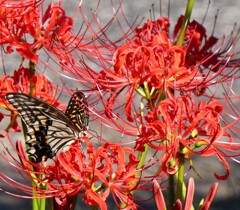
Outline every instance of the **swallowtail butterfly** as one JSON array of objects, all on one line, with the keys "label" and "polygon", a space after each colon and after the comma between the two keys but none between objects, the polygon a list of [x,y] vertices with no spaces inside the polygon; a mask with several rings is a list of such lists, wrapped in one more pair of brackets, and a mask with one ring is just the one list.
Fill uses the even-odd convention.
[{"label": "swallowtail butterfly", "polygon": [[6,94],[5,98],[18,112],[21,118],[25,124],[27,128],[27,133],[28,139],[26,143],[29,149],[27,151],[31,158],[31,160],[37,163],[45,161],[49,158],[53,158],[59,150],[63,149],[68,143],[80,137],[85,136],[85,132],[87,128],[89,119],[88,110],[88,104],[86,98],[82,92],[79,91],[74,93],[70,100],[65,113],[51,105],[48,104],[42,100],[22,93],[10,93]]}]

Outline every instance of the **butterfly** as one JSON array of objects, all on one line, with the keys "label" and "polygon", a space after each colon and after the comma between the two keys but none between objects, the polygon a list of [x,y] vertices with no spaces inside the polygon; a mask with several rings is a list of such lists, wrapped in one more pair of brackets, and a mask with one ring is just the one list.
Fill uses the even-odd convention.
[{"label": "butterfly", "polygon": [[26,153],[30,155],[31,160],[37,163],[45,161],[49,158],[51,159],[55,156],[57,152],[65,147],[70,142],[78,138],[85,136],[89,120],[88,109],[88,103],[83,93],[79,91],[73,94],[69,102],[65,113],[51,105],[42,100],[23,93],[9,93],[5,95],[5,99],[16,109],[20,116],[22,120],[25,124],[27,129],[27,136],[28,138],[26,142],[28,148]]}]

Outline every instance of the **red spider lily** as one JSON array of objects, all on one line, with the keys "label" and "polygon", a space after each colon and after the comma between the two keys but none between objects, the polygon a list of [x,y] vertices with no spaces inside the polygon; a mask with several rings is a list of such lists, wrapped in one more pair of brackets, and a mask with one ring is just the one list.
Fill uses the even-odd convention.
[{"label": "red spider lily", "polygon": [[[32,164],[28,159],[20,141],[18,141],[17,144],[18,154],[22,164],[12,164],[14,169],[24,175],[25,179],[31,179],[35,184],[35,196],[40,197],[55,197],[57,203],[61,206],[71,205],[72,198],[78,194],[83,194],[84,196],[83,200],[88,204],[98,206],[102,209],[107,209],[106,199],[109,198],[110,192],[115,199],[117,206],[118,202],[126,204],[126,209],[136,209],[131,192],[136,186],[139,180],[136,167],[137,162],[134,152],[131,148],[125,148],[115,144],[105,144],[97,149],[95,150],[92,144],[88,143],[86,151],[82,150],[78,141],[70,145],[69,150],[65,152],[61,152],[55,159],[53,164]],[[8,183],[28,194],[32,194],[31,188],[27,186],[22,189],[22,184],[13,182],[9,177],[1,175],[1,178]],[[11,161],[8,158],[3,158],[7,161]],[[17,162],[15,158],[13,162]]]},{"label": "red spider lily", "polygon": [[[229,53],[224,53],[216,50],[212,47],[218,47],[221,49],[224,45],[220,46],[215,37],[207,38],[205,30],[203,26],[195,21],[191,22],[187,28],[185,40],[182,46],[176,46],[174,42],[168,34],[169,24],[168,18],[161,18],[156,21],[147,21],[143,27],[138,27],[135,31],[135,36],[117,49],[113,57],[113,69],[103,69],[99,75],[97,81],[103,91],[111,93],[105,105],[107,117],[114,119],[118,116],[122,116],[115,107],[120,107],[125,106],[125,114],[122,118],[135,123],[137,140],[135,147],[139,152],[144,152],[146,144],[155,149],[161,151],[165,151],[161,159],[162,163],[162,170],[167,174],[175,173],[178,168],[174,168],[169,169],[169,164],[172,158],[176,159],[176,166],[178,165],[179,147],[183,146],[185,157],[192,153],[204,156],[209,155],[216,155],[224,165],[227,171],[224,176],[215,175],[219,179],[225,179],[229,173],[229,168],[226,158],[230,157],[239,156],[239,144],[227,144],[233,141],[232,137],[227,131],[228,127],[223,127],[224,120],[222,118],[224,112],[224,108],[214,96],[208,95],[205,89],[212,85],[218,83],[217,77],[221,78],[219,82],[225,82],[229,81],[229,74],[234,74],[237,70],[238,61],[233,59],[234,54],[231,54],[231,48],[235,48],[235,43],[236,37],[229,41]],[[209,103],[203,102],[195,103],[191,98],[199,95],[204,94],[211,99]],[[178,33],[181,20],[179,20],[174,32],[173,39]],[[140,95],[141,99],[138,104],[134,97]],[[223,143],[221,139],[227,137],[227,142]],[[114,122],[117,126],[121,127],[120,123]],[[222,39],[223,43],[228,41]],[[211,40],[216,40],[211,44]],[[184,96],[174,96],[179,94]],[[124,98],[126,101],[123,105]],[[231,152],[231,155],[226,153]]]},{"label": "red spider lily", "polygon": [[[41,98],[47,102],[54,105],[54,106],[58,106],[59,102],[54,97],[56,94],[56,88],[54,88],[52,84],[47,80],[45,76],[33,75],[32,77],[29,68],[20,67],[17,71],[14,71],[14,75],[12,76],[7,75],[5,76],[0,79],[0,90],[1,88],[0,97],[0,106],[2,107],[6,107],[11,110],[13,110],[13,109],[4,99],[5,94],[7,93],[16,92],[20,92],[24,93],[29,94],[30,87],[33,87],[32,92],[34,96],[37,96]],[[14,123],[10,127],[15,131],[20,131],[20,129],[16,120],[12,119],[16,116],[12,115],[10,121]]]},{"label": "red spider lily", "polygon": [[[34,63],[38,63],[38,56],[36,53],[39,49],[43,47],[59,57],[60,62],[64,63],[63,61],[67,59],[64,58],[65,46],[69,41],[71,36],[71,32],[73,22],[71,18],[66,16],[64,11],[59,4],[55,3],[50,4],[48,8],[42,18],[42,22],[40,19],[40,9],[37,1],[32,0],[27,3],[23,2],[19,2],[18,7],[14,4],[0,4],[0,10],[2,11],[1,20],[1,30],[2,34],[0,42],[2,44],[9,44],[7,48],[9,53],[13,52],[12,48],[16,48],[17,52],[23,57],[29,60]],[[30,35],[33,40],[27,41],[26,39],[26,35]]]},{"label": "red spider lily", "polygon": [[[78,85],[85,85],[91,88],[90,92],[97,91],[99,97],[95,97],[93,104],[89,103],[89,114],[100,127],[114,128],[118,135],[135,137],[130,143],[134,150],[119,144],[107,143],[95,149],[86,137],[87,150],[84,150],[76,140],[66,151],[59,154],[51,161],[38,164],[30,162],[22,145],[18,141],[16,153],[20,157],[20,162],[10,154],[12,162],[5,156],[9,149],[4,145],[5,152],[0,154],[6,162],[10,163],[14,171],[21,173],[27,182],[26,186],[13,180],[1,172],[0,177],[11,186],[23,191],[33,198],[42,198],[55,197],[55,209],[72,209],[74,197],[78,194],[82,194],[84,203],[93,206],[98,206],[102,209],[107,209],[107,198],[111,195],[119,208],[130,209],[137,209],[133,195],[134,190],[138,190],[141,183],[146,183],[144,173],[152,170],[150,161],[156,157],[156,165],[160,164],[158,172],[150,175],[150,180],[164,172],[164,178],[169,175],[179,174],[183,164],[182,157],[191,159],[191,155],[206,156],[216,155],[226,168],[226,172],[223,176],[215,175],[218,179],[226,179],[229,174],[228,158],[240,155],[240,144],[234,143],[234,139],[228,131],[238,120],[225,127],[226,120],[222,117],[226,112],[224,106],[219,101],[215,94],[211,94],[207,91],[210,86],[230,81],[238,69],[238,62],[234,57],[237,36],[219,40],[213,36],[207,37],[205,28],[196,21],[190,22],[185,32],[185,38],[182,44],[178,45],[178,36],[183,20],[181,16],[175,28],[173,35],[169,33],[170,22],[168,18],[160,18],[155,21],[148,20],[144,25],[135,29],[130,27],[131,35],[124,33],[123,37],[114,42],[108,38],[105,32],[108,26],[102,28],[94,12],[92,20],[88,21],[83,13],[83,8],[79,4],[75,14],[79,11],[87,28],[85,32],[79,36],[73,34],[73,18],[67,16],[61,4],[51,3],[46,10],[36,1],[31,0],[28,5],[22,1],[18,4],[2,4],[0,8],[1,14],[0,23],[3,33],[0,44],[7,44],[6,53],[12,53],[15,48],[21,57],[35,64],[31,69],[22,67],[12,76],[4,76],[0,82],[1,95],[17,91],[28,93],[44,99],[50,104],[59,105],[55,98],[56,90],[50,82],[43,76],[34,75],[36,65],[42,61],[38,50],[43,49],[47,54],[49,59],[60,65],[67,75],[71,74]],[[190,179],[185,210],[190,208],[194,191],[192,181]],[[143,160],[150,147],[156,155]],[[105,109],[105,117],[102,110],[96,111],[101,100]],[[176,209],[182,209],[182,201],[177,200],[175,204]],[[208,197],[205,209],[211,204],[211,196]],[[159,198],[158,191],[160,186],[155,187],[154,192]],[[165,204],[157,202],[159,208],[164,208]],[[204,95],[208,98],[208,102],[199,97]],[[95,32],[95,21],[98,28],[100,32]],[[0,100],[1,106],[6,107],[5,102]],[[86,32],[90,32],[90,36],[85,39]],[[91,68],[92,63],[96,64],[97,68]],[[175,180],[177,185],[184,180]],[[48,63],[41,62],[49,69]],[[115,12],[113,20],[118,20]],[[230,96],[226,102],[232,103]],[[121,109],[125,106],[125,114]],[[102,70],[99,74],[99,66]]]},{"label": "red spider lily", "polygon": [[[160,18],[155,21],[147,21],[143,27],[140,27],[135,30],[135,36],[119,47],[114,54],[113,59],[113,69],[103,69],[96,80],[98,84],[104,91],[111,92],[107,106],[107,115],[111,117],[112,108],[120,93],[127,89],[125,108],[127,119],[134,122],[134,117],[132,113],[133,108],[133,98],[137,93],[148,100],[155,101],[164,94],[167,94],[172,91],[178,91],[182,92],[191,91],[198,95],[204,94],[207,87],[222,82],[230,81],[228,77],[238,71],[238,60],[233,58],[235,54],[234,50],[236,37],[217,41],[215,37],[207,39],[205,30],[203,26],[195,21],[191,22],[188,27],[186,33],[186,39],[182,46],[176,46],[174,41],[171,38],[168,32],[170,24],[168,18]],[[175,29],[173,37],[174,39],[179,30],[179,22]],[[219,52],[227,44],[225,51]],[[216,40],[212,44],[212,39]]]},{"label": "red spider lily", "polygon": [[[204,102],[197,104],[187,95],[161,101],[157,106],[144,117],[146,124],[142,126],[142,131],[141,131],[137,142],[135,148],[142,152],[143,144],[147,144],[155,150],[164,151],[162,158],[162,169],[166,174],[175,173],[177,168],[173,168],[169,169],[169,163],[174,157],[177,165],[179,156],[179,149],[180,145],[184,145],[186,158],[191,153],[206,156],[216,155],[222,163],[223,162],[226,169],[226,174],[223,176],[214,175],[219,179],[226,179],[229,174],[229,167],[226,158],[232,157],[240,155],[240,144],[230,144],[234,141],[227,131],[225,127],[221,126],[221,115],[223,108],[221,104],[216,100],[208,103]],[[220,142],[223,137],[228,138],[228,142]],[[231,155],[223,151],[225,150],[231,152]]]},{"label": "red spider lily", "polygon": [[[91,82],[90,86],[95,85],[95,80],[92,78],[97,76],[96,72],[89,68],[83,59],[85,55],[92,63],[97,63],[96,58],[100,57],[102,63],[106,62],[109,66],[110,60],[106,57],[110,50],[103,50],[102,48],[95,39],[102,34],[103,34],[105,29],[100,27],[98,23],[98,19],[94,18],[90,21],[86,20],[81,1],[77,7],[73,17],[68,16],[62,6],[62,0],[58,3],[53,3],[53,2],[46,6],[44,1],[35,0],[23,1],[9,1],[7,0],[0,3],[0,10],[1,14],[0,23],[1,32],[0,43],[3,50],[8,56],[16,50],[19,55],[25,60],[28,60],[35,64],[45,64],[44,73],[48,70],[54,71],[54,74],[58,73],[59,74],[57,69],[51,67],[51,63],[57,64],[64,71],[64,75],[60,75],[69,79],[78,81],[80,80],[83,84],[87,82]],[[73,28],[73,19],[79,11],[80,9],[81,11],[80,15],[83,22],[81,29],[86,25],[85,30],[81,32],[80,30],[75,35]],[[98,32],[91,28],[95,21],[100,28]],[[89,29],[91,30],[90,37],[86,35]],[[51,61],[46,64],[46,57]],[[74,77],[69,77],[69,74],[74,75]],[[42,52],[46,53],[44,57]]]},{"label": "red spider lily", "polygon": [[131,122],[132,118],[130,111],[131,103],[133,96],[133,89],[140,89],[147,84],[149,91],[145,96],[147,98],[152,90],[157,89],[160,94],[168,90],[168,88],[178,89],[187,86],[189,82],[193,80],[197,73],[197,67],[195,66],[189,67],[185,65],[186,55],[186,48],[181,46],[174,46],[174,44],[169,37],[167,31],[169,24],[168,20],[165,18],[161,18],[154,22],[148,21],[143,27],[136,30],[135,37],[131,39],[125,44],[119,47],[115,53],[113,59],[114,67],[114,71],[103,69],[97,81],[105,88],[112,88],[109,90],[114,90],[123,87],[130,86],[130,89],[127,100],[126,107],[128,118]]},{"label": "red spider lily", "polygon": [[[147,123],[145,127],[144,125],[142,134],[145,136],[146,132],[148,133],[152,133],[153,136],[158,135],[160,139],[168,140],[172,143],[171,141],[177,139],[185,146],[189,148],[188,143],[193,144],[206,139],[211,145],[216,139],[222,138],[223,132],[223,128],[219,125],[220,121],[220,115],[222,111],[222,107],[218,101],[211,101],[210,103],[202,102],[196,105],[192,100],[190,96],[178,96],[178,97],[161,101],[154,109],[145,116],[145,119]],[[191,138],[189,142],[186,139]],[[198,137],[202,135],[202,138]]]},{"label": "red spider lily", "polygon": [[58,106],[59,104],[53,96],[55,96],[57,91],[44,75],[40,76],[39,75],[35,75],[31,76],[30,69],[28,68],[20,67],[18,70],[14,71],[14,75],[12,76],[7,75],[1,78],[0,81],[0,85],[1,93],[0,91],[1,100],[0,104],[2,105],[7,104],[3,101],[3,97],[4,97],[6,93],[15,92],[20,92],[28,94],[30,89],[31,83],[35,84],[34,85],[33,89],[33,95],[39,97],[43,99],[47,102],[50,103],[54,103],[54,106]]},{"label": "red spider lily", "polygon": [[[135,167],[137,163],[135,155],[133,150],[129,148],[123,148],[116,144],[105,144],[94,151],[92,145],[88,145],[88,156],[87,160],[80,147],[76,147],[76,145],[72,145],[68,151],[64,153],[61,153],[54,165],[46,168],[46,175],[49,174],[49,167],[52,172],[54,179],[60,183],[63,183],[54,175],[58,170],[57,174],[67,183],[70,181],[70,186],[66,185],[67,189],[64,190],[60,189],[60,193],[66,193],[66,190],[70,193],[75,194],[71,190],[78,192],[82,189],[85,192],[84,201],[90,205],[99,205],[102,209],[106,209],[106,205],[105,201],[111,191],[113,196],[118,198],[120,202],[125,203],[129,209],[135,206],[131,193],[135,186],[133,183],[137,183],[139,179],[136,174],[137,171]],[[56,185],[46,183],[50,190],[56,191]],[[77,183],[69,180],[72,178],[77,179]],[[50,181],[54,181],[50,178],[46,178]],[[70,188],[71,184],[73,188]]]},{"label": "red spider lily", "polygon": [[[192,209],[193,205],[193,198],[195,189],[194,180],[193,178],[190,178],[187,185],[187,189],[184,208],[182,203],[179,199],[175,202],[173,210],[180,210],[185,209],[183,210],[188,210]],[[164,198],[162,192],[161,188],[156,180],[153,180],[153,188],[155,200],[157,207],[158,210],[166,209],[166,206]],[[204,199],[204,203],[199,205],[199,209],[202,210],[206,210],[210,209],[210,208],[215,196],[216,196],[218,185],[218,183],[214,183],[216,184],[213,184],[208,193],[205,200]]]},{"label": "red spider lily", "polygon": [[[200,75],[202,74],[200,70],[202,65],[205,67],[214,66],[209,68],[210,71],[226,62],[225,67],[231,62],[227,60],[227,54],[220,61],[221,54],[213,51],[213,46],[220,47],[217,44],[218,39],[213,36],[207,39],[206,31],[204,27],[196,21],[192,21],[189,25],[186,32],[186,39],[183,46],[175,46],[175,44],[168,33],[170,24],[168,18],[160,18],[155,21],[147,21],[143,27],[138,27],[135,31],[135,35],[132,39],[128,39],[127,43],[119,47],[114,54],[113,58],[114,70],[106,69],[102,71],[98,81],[101,85],[113,88],[120,88],[129,85],[137,88],[150,79],[156,74],[157,80],[154,87],[166,90],[166,87],[174,87],[174,89],[183,88],[183,86],[199,85],[204,86],[202,83],[207,79]],[[181,17],[176,25],[173,36],[173,40],[178,33],[182,18]],[[228,47],[234,47],[235,38],[229,43],[233,44]],[[210,72],[204,72],[205,76]],[[169,85],[168,82],[173,83],[175,84]],[[219,71],[223,72],[223,67]],[[235,61],[235,67],[237,64],[235,59]],[[162,85],[166,82],[166,86]],[[213,38],[215,41],[211,42]]]}]

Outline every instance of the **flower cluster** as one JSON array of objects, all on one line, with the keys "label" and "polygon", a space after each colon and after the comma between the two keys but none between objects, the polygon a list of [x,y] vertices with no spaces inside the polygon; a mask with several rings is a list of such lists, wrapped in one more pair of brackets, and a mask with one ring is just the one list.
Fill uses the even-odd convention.
[{"label": "flower cluster", "polygon": [[[1,35],[0,44],[6,56],[16,52],[21,58],[19,68],[14,71],[13,76],[7,69],[4,76],[0,78],[0,106],[11,111],[10,122],[5,132],[1,130],[0,138],[6,136],[15,154],[11,153],[6,143],[2,143],[4,151],[0,153],[0,157],[22,176],[26,183],[15,181],[5,173],[0,172],[0,180],[26,193],[28,197],[38,201],[38,206],[32,209],[38,209],[42,200],[46,198],[53,198],[53,209],[74,209],[76,196],[80,193],[85,204],[102,209],[108,209],[107,201],[109,197],[113,198],[117,207],[125,209],[137,209],[138,205],[135,196],[135,191],[151,191],[158,209],[167,209],[159,184],[169,180],[170,192],[175,193],[175,186],[177,201],[172,201],[168,204],[170,208],[181,209],[184,203],[186,210],[191,208],[194,191],[194,182],[190,178],[185,194],[184,165],[187,159],[192,165],[192,156],[204,157],[216,156],[226,169],[226,173],[222,175],[215,174],[216,179],[226,180],[230,173],[228,160],[240,156],[240,144],[235,142],[235,125],[239,120],[239,115],[232,99],[236,98],[230,84],[238,78],[239,62],[235,56],[238,35],[220,39],[213,35],[209,37],[203,25],[194,20],[192,22],[186,15],[179,18],[172,34],[170,32],[170,18],[162,17],[155,20],[148,20],[140,26],[130,26],[131,33],[126,33],[119,39],[114,42],[107,37],[107,31],[115,20],[122,27],[115,11],[114,17],[105,27],[100,25],[97,15],[98,5],[89,22],[81,1],[73,16],[80,13],[87,30],[74,34],[74,19],[66,14],[61,2],[51,3],[44,9],[45,1],[28,0],[19,3],[1,2],[0,7],[1,14],[0,21]],[[9,131],[18,133],[22,128],[16,121],[19,113],[24,123],[22,129],[27,136],[26,141],[30,139],[35,150],[41,150],[37,146],[45,145],[50,150],[57,145],[51,145],[51,139],[56,137],[60,129],[66,136],[57,137],[64,140],[51,160],[39,162],[35,162],[27,155],[25,147],[19,139],[15,147]],[[22,107],[17,112],[4,97],[7,93],[21,92],[43,100],[50,107],[59,107],[54,118],[41,107],[26,104],[26,108]],[[59,86],[63,95],[74,92],[73,83],[82,88],[87,89],[87,107],[77,108],[72,100],[72,107],[63,118],[58,115],[64,108],[66,103],[60,103]],[[201,209],[209,209],[216,192],[217,184],[214,184],[209,193]],[[40,116],[33,116],[34,122],[24,118],[31,109],[39,109]],[[90,130],[83,128],[83,112],[90,116]],[[49,72],[60,79],[60,82],[49,79]],[[217,89],[220,85],[224,94],[220,97]],[[1,113],[0,120],[9,115]],[[120,5],[117,11],[124,10]],[[170,193],[169,197],[173,198],[176,196]],[[92,128],[91,123],[98,126]],[[96,141],[101,144],[96,147]],[[108,132],[114,135],[107,136]],[[78,129],[80,134],[75,134]],[[44,70],[40,69],[43,64]]]},{"label": "flower cluster", "polygon": [[[176,46],[174,40],[180,30],[179,26],[182,20],[181,16],[175,28],[173,39],[169,35],[169,20],[166,18],[160,18],[155,21],[147,21],[143,27],[138,27],[135,32],[134,37],[118,48],[114,54],[113,59],[113,70],[105,69],[101,72],[97,82],[104,90],[111,91],[106,111],[109,117],[114,116],[113,111],[114,103],[119,103],[118,97],[124,98],[120,93],[127,89],[125,108],[126,119],[130,122],[134,122],[138,127],[136,135],[137,139],[135,146],[136,150],[143,152],[146,144],[157,151],[164,151],[162,158],[162,171],[169,175],[169,164],[174,158],[176,166],[179,164],[179,154],[183,154],[187,157],[190,154],[209,155],[217,155],[220,161],[223,161],[227,170],[226,176],[221,177],[217,176],[219,178],[227,178],[229,168],[225,158],[229,157],[227,153],[223,152],[224,149],[231,151],[234,156],[239,155],[239,145],[227,147],[228,143],[234,141],[224,125],[223,115],[224,109],[223,105],[213,96],[208,94],[207,90],[210,86],[223,81],[227,82],[228,75],[236,71],[237,67],[237,60],[234,66],[226,58],[231,55],[225,54],[221,60],[221,55],[218,51],[214,52],[209,44],[211,38],[216,40],[215,36],[207,39],[206,32],[203,27],[195,21],[191,22],[186,31],[186,37],[182,46]],[[133,100],[138,94],[142,98],[139,103]],[[220,141],[224,138],[228,140],[225,143]],[[177,167],[170,173],[176,173]],[[211,99],[208,103],[204,97]],[[234,47],[234,39],[231,46]],[[205,67],[205,72],[201,71]],[[179,152],[180,144],[182,148]]]},{"label": "flower cluster", "polygon": [[[71,206],[73,197],[78,194],[83,194],[84,196],[83,200],[90,205],[97,205],[102,209],[107,209],[106,200],[110,193],[114,196],[117,196],[116,203],[118,202],[125,203],[130,210],[135,208],[131,194],[131,192],[135,187],[139,180],[138,171],[135,166],[138,162],[135,156],[133,149],[127,147],[123,148],[117,144],[111,143],[106,143],[97,149],[90,143],[87,145],[86,152],[80,147],[78,141],[76,141],[70,145],[68,151],[60,153],[56,158],[53,163],[48,165],[40,164],[34,164],[30,162],[27,157],[20,141],[18,141],[17,144],[18,151],[25,174],[33,179],[35,188],[35,193],[38,193],[40,196],[45,194],[48,197],[52,196],[56,198],[56,202],[61,206]],[[22,190],[31,195],[31,190],[27,187]]]},{"label": "flower cluster", "polygon": [[[1,3],[1,23],[0,23],[2,30],[1,29],[2,34],[0,42],[2,44],[0,45],[7,44],[7,53],[11,53],[15,50],[24,58],[34,63],[38,63],[38,57],[37,52],[42,48],[58,57],[59,62],[64,64],[66,59],[65,56],[67,56],[65,49],[65,46],[69,44],[74,37],[71,33],[73,22],[72,18],[66,16],[64,11],[58,3],[51,3],[48,7],[43,16],[44,17],[40,17],[40,9],[41,1],[36,1],[32,0],[25,3],[23,1],[18,3],[20,5],[10,4],[9,2]],[[26,40],[27,35],[31,37],[31,39],[28,37],[29,40]]]}]

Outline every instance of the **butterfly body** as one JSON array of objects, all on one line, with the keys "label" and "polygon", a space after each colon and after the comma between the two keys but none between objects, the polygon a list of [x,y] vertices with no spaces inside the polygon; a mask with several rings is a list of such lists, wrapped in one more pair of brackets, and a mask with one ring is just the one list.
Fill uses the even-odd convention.
[{"label": "butterfly body", "polygon": [[87,111],[87,107],[88,105],[85,96],[80,92],[75,92],[69,102],[67,109],[65,113],[51,105],[48,104],[40,99],[21,93],[10,93],[6,94],[5,98],[18,112],[21,118],[25,124],[27,128],[27,133],[28,139],[26,142],[29,148],[27,152],[30,156],[35,162],[39,162],[47,160],[49,158],[53,158],[59,150],[64,148],[68,143],[85,135],[85,131],[87,127],[89,117]]}]

